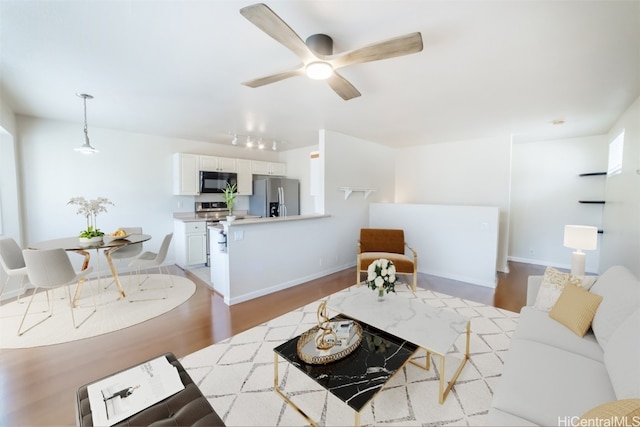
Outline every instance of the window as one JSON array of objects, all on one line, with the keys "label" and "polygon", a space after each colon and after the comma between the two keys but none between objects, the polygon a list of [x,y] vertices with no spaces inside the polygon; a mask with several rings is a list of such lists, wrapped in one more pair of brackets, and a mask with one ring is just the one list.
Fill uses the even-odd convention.
[{"label": "window", "polygon": [[622,172],[623,155],[624,137],[624,128],[618,135],[609,145],[609,155],[608,164],[607,175],[610,176],[618,174]]}]

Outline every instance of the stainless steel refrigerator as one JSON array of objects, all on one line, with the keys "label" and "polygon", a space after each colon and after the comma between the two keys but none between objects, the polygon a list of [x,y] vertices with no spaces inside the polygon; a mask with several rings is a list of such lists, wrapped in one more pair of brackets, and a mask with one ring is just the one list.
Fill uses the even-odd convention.
[{"label": "stainless steel refrigerator", "polygon": [[253,181],[253,194],[250,198],[249,214],[264,217],[274,217],[300,214],[299,195],[299,181],[294,179],[280,178],[262,178]]}]

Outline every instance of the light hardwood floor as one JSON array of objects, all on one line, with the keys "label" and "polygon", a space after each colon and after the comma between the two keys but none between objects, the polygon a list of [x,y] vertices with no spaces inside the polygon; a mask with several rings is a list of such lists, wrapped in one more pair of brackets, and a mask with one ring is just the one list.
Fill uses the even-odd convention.
[{"label": "light hardwood floor", "polygon": [[[181,357],[276,317],[289,311],[352,285],[355,274],[355,267],[289,289],[230,307],[195,275],[173,266],[171,273],[185,276],[197,283],[196,293],[186,302],[168,313],[138,325],[105,335],[70,343],[28,349],[0,350],[0,426],[63,426],[75,424],[75,392],[82,385],[165,352],[173,352],[177,357]],[[527,276],[534,274],[543,274],[544,267],[510,262],[510,274],[498,273],[498,284],[495,290],[446,279],[420,274],[418,280],[419,287],[440,292],[518,312],[525,303]]]}]

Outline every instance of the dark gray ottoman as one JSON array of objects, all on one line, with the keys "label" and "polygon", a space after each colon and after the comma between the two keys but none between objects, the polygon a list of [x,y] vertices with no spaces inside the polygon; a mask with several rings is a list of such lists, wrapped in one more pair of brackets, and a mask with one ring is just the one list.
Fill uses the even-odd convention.
[{"label": "dark gray ottoman", "polygon": [[[211,406],[177,359],[171,352],[163,355],[177,368],[185,388],[179,392],[138,413],[119,423],[115,426],[223,426],[225,425]],[[83,386],[77,391],[76,402],[77,425],[81,427],[93,427],[93,421],[87,391],[88,384]]]}]

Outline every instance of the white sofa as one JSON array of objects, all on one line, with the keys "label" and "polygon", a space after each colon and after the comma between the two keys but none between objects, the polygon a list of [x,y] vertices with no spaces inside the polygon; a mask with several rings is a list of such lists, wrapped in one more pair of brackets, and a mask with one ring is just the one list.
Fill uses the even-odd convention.
[{"label": "white sofa", "polygon": [[553,425],[568,426],[594,407],[617,400],[640,398],[640,281],[626,268],[617,265],[603,273],[591,287],[590,292],[604,297],[596,310],[590,330],[582,338],[557,321],[549,317],[549,313],[532,308],[543,276],[529,276],[527,295],[527,306],[523,308],[505,360],[504,370],[495,390],[487,423],[491,426],[514,426]]}]

